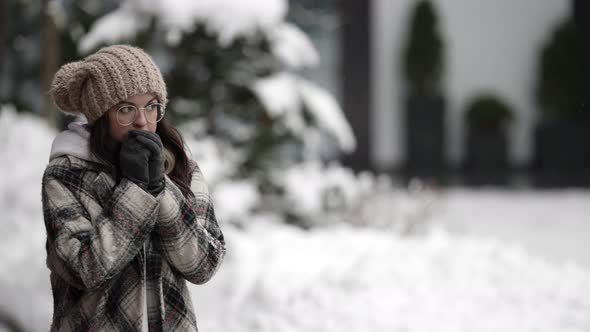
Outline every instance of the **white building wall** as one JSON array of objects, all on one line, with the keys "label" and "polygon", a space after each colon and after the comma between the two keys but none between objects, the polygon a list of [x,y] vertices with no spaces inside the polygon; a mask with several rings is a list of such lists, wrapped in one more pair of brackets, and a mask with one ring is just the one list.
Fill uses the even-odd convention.
[{"label": "white building wall", "polygon": [[[444,87],[447,98],[447,153],[451,163],[456,164],[461,161],[463,151],[463,111],[466,104],[478,92],[495,92],[512,106],[516,113],[516,118],[510,134],[510,158],[515,165],[527,162],[532,156],[532,130],[538,111],[535,105],[534,88],[539,52],[557,23],[570,13],[570,1],[562,0],[434,0],[440,22],[440,30],[445,42],[446,70]],[[401,62],[402,48],[405,42],[407,25],[414,0],[372,0],[372,59],[373,106],[371,118],[372,128],[372,146],[371,157],[378,168],[386,169],[401,165],[404,160],[404,119]]]}]

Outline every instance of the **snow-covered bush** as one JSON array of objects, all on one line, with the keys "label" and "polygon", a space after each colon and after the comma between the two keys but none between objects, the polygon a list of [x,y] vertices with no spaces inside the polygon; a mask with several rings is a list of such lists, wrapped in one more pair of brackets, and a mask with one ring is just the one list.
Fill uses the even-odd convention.
[{"label": "snow-covered bush", "polygon": [[[306,34],[296,26],[285,21],[288,5],[286,0],[249,1],[227,0],[190,1],[180,0],[126,0],[118,8],[97,20],[88,33],[80,39],[79,48],[85,54],[105,44],[124,42],[139,44],[152,52],[162,68],[169,86],[171,115],[179,119],[200,117],[207,119],[207,130],[218,138],[226,139],[233,143],[251,144],[260,146],[248,150],[250,159],[242,161],[252,167],[266,167],[262,159],[271,159],[277,156],[286,158],[273,161],[290,164],[301,158],[319,158],[317,142],[318,131],[332,138],[333,148],[347,153],[355,148],[355,138],[338,104],[326,90],[296,74],[298,69],[317,65],[319,61],[318,53]],[[297,142],[305,152],[297,151],[289,154],[273,153],[283,148],[291,149]],[[267,154],[265,150],[274,152]]]},{"label": "snow-covered bush", "polygon": [[435,210],[438,200],[436,191],[417,180],[411,181],[408,188],[394,188],[391,177],[386,174],[377,175],[370,172],[361,172],[357,175],[349,168],[343,166],[337,161],[322,163],[318,161],[309,161],[294,165],[286,169],[273,171],[271,177],[284,192],[281,200],[274,199],[272,194],[263,196],[263,201],[279,201],[274,203],[280,205],[292,222],[306,227],[330,225],[336,223],[345,223],[357,226],[366,226],[392,230],[399,234],[410,234],[423,233],[430,225],[429,221],[431,213]]},{"label": "snow-covered bush", "polygon": [[[298,219],[298,224],[314,224],[318,222],[304,219],[339,208],[335,200],[342,199],[351,205],[363,188],[353,188],[364,181],[342,167],[322,165],[325,161],[355,149],[355,138],[339,104],[328,91],[298,74],[299,69],[319,65],[318,53],[308,36],[296,26],[286,21],[287,0],[258,0],[254,1],[224,0],[189,1],[183,0],[125,0],[119,7],[96,19],[91,28],[78,39],[78,48],[84,55],[106,44],[122,42],[136,44],[151,52],[162,69],[168,85],[170,102],[167,114],[181,129],[198,160],[210,173],[205,175],[212,187],[213,194],[222,206],[220,216],[238,224],[247,220],[250,211],[271,209],[280,214],[287,214]],[[309,197],[321,196],[313,211],[293,211],[293,193],[289,183],[279,180],[313,164],[319,172],[330,174],[331,182]],[[68,22],[67,13],[56,11],[55,15]],[[275,193],[287,193],[287,198]],[[268,199],[273,194],[278,200]]]}]

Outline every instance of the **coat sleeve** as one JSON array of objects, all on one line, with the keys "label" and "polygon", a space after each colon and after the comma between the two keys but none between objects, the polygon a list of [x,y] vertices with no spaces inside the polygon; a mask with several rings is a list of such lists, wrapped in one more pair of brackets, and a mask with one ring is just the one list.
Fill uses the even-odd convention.
[{"label": "coat sleeve", "polygon": [[[46,247],[48,268],[74,287],[81,289],[94,289],[100,287],[104,282],[117,274],[135,257],[142,247],[144,240],[153,229],[159,208],[159,204],[153,196],[125,178],[117,185],[102,207],[88,196],[88,188],[82,189],[82,177],[71,171],[56,168],[51,172],[45,171],[42,184],[42,200],[47,237]],[[85,201],[92,211],[87,210],[78,198],[83,196]],[[79,195],[73,194],[80,191]]]},{"label": "coat sleeve", "polygon": [[226,249],[224,237],[216,219],[213,205],[203,176],[196,163],[192,161],[191,193],[185,197],[177,186],[167,177],[165,190],[158,196],[161,205],[159,218],[155,228],[160,242],[162,253],[174,270],[191,283],[198,284],[206,283],[217,271],[226,253]]}]

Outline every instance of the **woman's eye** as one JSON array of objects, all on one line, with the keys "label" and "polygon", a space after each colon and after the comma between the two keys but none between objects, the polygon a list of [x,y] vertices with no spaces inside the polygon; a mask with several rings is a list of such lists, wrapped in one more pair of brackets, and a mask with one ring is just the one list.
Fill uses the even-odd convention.
[{"label": "woman's eye", "polygon": [[130,113],[134,111],[134,107],[130,106],[125,106],[121,108],[120,107],[119,112],[126,114],[126,113]]},{"label": "woman's eye", "polygon": [[150,104],[145,108],[151,111],[158,112],[160,111],[161,107],[161,105],[157,103],[152,103],[154,104]]}]

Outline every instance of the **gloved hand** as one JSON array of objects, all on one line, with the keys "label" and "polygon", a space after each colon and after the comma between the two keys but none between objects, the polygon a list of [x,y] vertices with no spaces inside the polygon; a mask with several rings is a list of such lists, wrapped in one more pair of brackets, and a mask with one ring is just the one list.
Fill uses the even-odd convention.
[{"label": "gloved hand", "polygon": [[146,189],[154,196],[156,196],[165,188],[164,173],[164,165],[165,159],[163,151],[163,145],[161,139],[156,133],[140,130],[133,130],[129,132],[129,137],[134,139],[141,143],[144,147],[150,151],[150,154],[148,160],[148,169],[149,181]]},{"label": "gloved hand", "polygon": [[146,190],[149,183],[149,159],[152,151],[145,147],[144,143],[140,142],[136,137],[130,137],[122,143],[119,155],[119,165],[121,176],[130,180],[142,188]]}]

